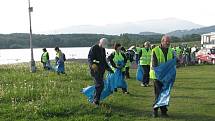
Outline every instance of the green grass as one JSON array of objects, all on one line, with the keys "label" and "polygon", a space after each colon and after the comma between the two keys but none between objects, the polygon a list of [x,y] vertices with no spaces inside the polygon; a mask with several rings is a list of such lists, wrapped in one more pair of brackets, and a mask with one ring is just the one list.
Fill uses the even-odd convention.
[{"label": "green grass", "polygon": [[132,79],[127,80],[129,87],[130,95],[125,95],[118,91],[102,102],[100,107],[96,108],[88,102],[86,97],[80,93],[80,90],[88,85],[92,85],[93,83],[88,71],[88,66],[85,64],[81,64],[72,62],[68,62],[66,65],[66,69],[67,75],[58,75],[53,72],[44,72],[40,64],[37,64],[37,73],[29,73],[29,68],[27,64],[9,65],[0,65],[0,121],[12,121],[16,120],[23,121],[27,120],[31,121],[35,120],[40,121],[64,121],[68,120],[73,121],[100,121],[104,120],[117,121],[136,121],[140,120],[151,121],[211,121],[215,120],[215,66],[209,65],[192,66],[184,68],[179,68],[177,71],[177,77],[171,96],[169,111],[170,118],[152,118],[151,115],[152,105],[154,97],[153,86],[146,88],[140,87],[138,82],[135,79],[135,70],[131,70]]}]

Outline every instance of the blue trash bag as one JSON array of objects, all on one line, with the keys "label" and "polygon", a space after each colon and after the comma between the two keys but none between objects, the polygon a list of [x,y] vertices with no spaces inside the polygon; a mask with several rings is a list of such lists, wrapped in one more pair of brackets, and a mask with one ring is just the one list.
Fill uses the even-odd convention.
[{"label": "blue trash bag", "polygon": [[115,79],[115,74],[113,73],[108,73],[106,79],[107,77],[107,84],[110,90],[113,91],[114,91],[115,87],[116,87],[115,85],[115,81],[114,77]]},{"label": "blue trash bag", "polygon": [[123,76],[121,69],[116,69],[114,73],[114,77],[113,75],[114,82],[113,80],[114,84],[114,88],[126,88],[127,90],[127,84],[124,78],[124,74]]},{"label": "blue trash bag", "polygon": [[[85,88],[84,87],[82,91],[81,91],[88,99],[88,101],[92,103],[94,99],[95,89],[95,85],[91,86],[89,86]],[[101,100],[103,100],[107,97],[112,94],[112,92],[108,85],[107,81],[105,79],[104,84],[104,88],[101,94],[100,99]]]},{"label": "blue trash bag", "polygon": [[113,89],[120,88],[126,88],[127,90],[127,84],[124,78],[124,75],[122,73],[122,71],[121,71],[124,66],[124,62],[123,61],[119,61],[117,64],[118,68],[115,69],[114,73],[108,73],[107,76],[107,81],[108,85],[112,92],[113,91],[115,90]]},{"label": "blue trash bag", "polygon": [[141,81],[142,82],[144,74],[144,71],[141,65],[138,65],[138,66],[136,74],[136,80]]},{"label": "blue trash bag", "polygon": [[65,62],[58,62],[56,66],[55,67],[55,71],[59,73],[64,73],[65,72],[64,63]]},{"label": "blue trash bag", "polygon": [[173,60],[170,60],[165,63],[160,65],[161,66],[155,67],[154,68],[155,74],[158,81],[160,81],[163,85],[162,89],[161,90],[160,94],[158,98],[155,102],[154,107],[155,108],[163,106],[167,106],[169,105],[170,95],[171,87],[172,89],[176,76],[176,59],[171,59]]}]

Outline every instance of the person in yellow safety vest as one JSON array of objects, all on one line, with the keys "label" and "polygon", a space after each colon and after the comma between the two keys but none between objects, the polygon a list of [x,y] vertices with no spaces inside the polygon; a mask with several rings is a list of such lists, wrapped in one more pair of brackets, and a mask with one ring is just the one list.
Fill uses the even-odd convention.
[{"label": "person in yellow safety vest", "polygon": [[[117,43],[114,45],[114,47],[115,51],[112,53],[111,54],[108,58],[108,60],[109,60],[112,67],[114,71],[117,69],[121,69],[121,70],[123,77],[124,78],[125,76],[125,63],[126,65],[127,60],[125,54],[121,52],[121,44]],[[126,87],[121,87],[123,92],[123,93],[128,94],[129,94],[129,93],[126,86],[127,86],[126,82],[122,82],[126,84],[124,86]],[[124,65],[120,65],[119,62],[123,62],[124,64]],[[117,88],[115,88],[114,91],[117,92]],[[122,80],[125,81],[124,79]]]},{"label": "person in yellow safety vest", "polygon": [[46,49],[46,48],[41,49],[43,50],[43,53],[41,57],[41,63],[42,63],[45,70],[50,70],[50,63],[49,58],[49,54]]},{"label": "person in yellow safety vest", "polygon": [[127,60],[125,67],[125,76],[128,80],[130,78],[129,69],[131,65],[130,53],[129,55],[128,50],[127,52],[123,46],[121,49],[122,53],[124,53]]},{"label": "person in yellow safety vest", "polygon": [[143,47],[140,52],[139,54],[140,56],[140,60],[139,58],[140,62],[139,63],[142,67],[144,71],[144,73],[142,81],[141,86],[148,87],[149,85],[149,76],[150,68],[151,56],[152,52],[150,48],[150,41],[149,43],[148,41],[144,43]]},{"label": "person in yellow safety vest", "polygon": [[126,64],[125,67],[125,77],[128,79],[130,79],[130,75],[129,71],[131,64],[131,62],[129,58],[126,59],[128,59]]},{"label": "person in yellow safety vest", "polygon": [[55,57],[56,63],[56,70],[58,74],[62,73],[60,74],[65,74],[65,70],[64,61],[66,60],[65,57],[64,53],[62,53],[62,51],[58,48],[60,47],[55,47],[56,55],[56,59]]},{"label": "person in yellow safety vest", "polygon": [[[162,89],[163,85],[156,77],[153,68],[158,66],[163,63],[168,62],[166,61],[170,60],[174,58],[174,50],[168,46],[170,46],[170,37],[166,35],[164,35],[161,40],[161,45],[156,47],[152,50],[152,54],[150,68],[150,78],[154,80],[154,84],[155,98],[155,103],[157,99],[158,99]],[[167,111],[167,106],[163,106],[159,107],[153,108],[153,117],[158,117],[158,110],[160,107],[161,112],[161,116],[164,117],[168,117]]]}]

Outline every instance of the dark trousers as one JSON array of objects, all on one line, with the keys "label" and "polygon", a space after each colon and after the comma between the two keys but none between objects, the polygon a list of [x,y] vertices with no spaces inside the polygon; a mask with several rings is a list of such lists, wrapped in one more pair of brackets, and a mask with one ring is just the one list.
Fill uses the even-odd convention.
[{"label": "dark trousers", "polygon": [[130,78],[129,69],[129,67],[124,68],[126,69],[125,72],[125,74],[126,78]]},{"label": "dark trousers", "polygon": [[142,67],[144,71],[143,80],[142,79],[143,84],[149,84],[149,75],[150,69],[150,65],[142,65]]},{"label": "dark trousers", "polygon": [[[158,98],[161,92],[161,90],[163,86],[163,85],[160,81],[156,80],[154,80],[154,87],[155,99],[155,103]],[[165,114],[168,110],[167,111],[167,106],[163,106],[159,107],[153,109],[156,111],[160,108],[162,114],[163,112]]]},{"label": "dark trousers", "polygon": [[103,89],[104,87],[104,83],[103,79],[105,71],[104,69],[99,69],[99,70],[95,72],[96,71],[91,70],[91,76],[93,77],[95,85],[95,90],[94,101],[100,101],[100,97]]},{"label": "dark trousers", "polygon": [[51,70],[51,68],[50,61],[46,62],[42,62],[44,70]]},{"label": "dark trousers", "polygon": [[[125,76],[126,72],[124,71],[122,72],[123,78],[125,81]],[[124,92],[127,92],[127,89],[126,88],[122,88],[123,93]]]}]

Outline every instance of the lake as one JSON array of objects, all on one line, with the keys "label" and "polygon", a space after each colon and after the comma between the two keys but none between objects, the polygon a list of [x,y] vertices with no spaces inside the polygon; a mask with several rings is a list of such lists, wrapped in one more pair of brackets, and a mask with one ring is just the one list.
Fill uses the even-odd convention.
[{"label": "lake", "polygon": [[[17,63],[30,62],[31,57],[30,54],[30,49],[0,49],[0,64],[13,64]],[[63,53],[65,53],[67,59],[87,59],[88,53],[90,49],[90,47],[70,47],[66,48],[59,48],[61,49]],[[34,54],[34,60],[36,61],[40,61],[42,53],[43,53],[42,48],[36,48],[33,50]],[[54,60],[55,59],[56,51],[55,53],[54,48],[47,48],[48,53],[49,51],[50,60]],[[107,55],[109,55],[112,51],[113,53],[113,49],[106,49]]]}]

